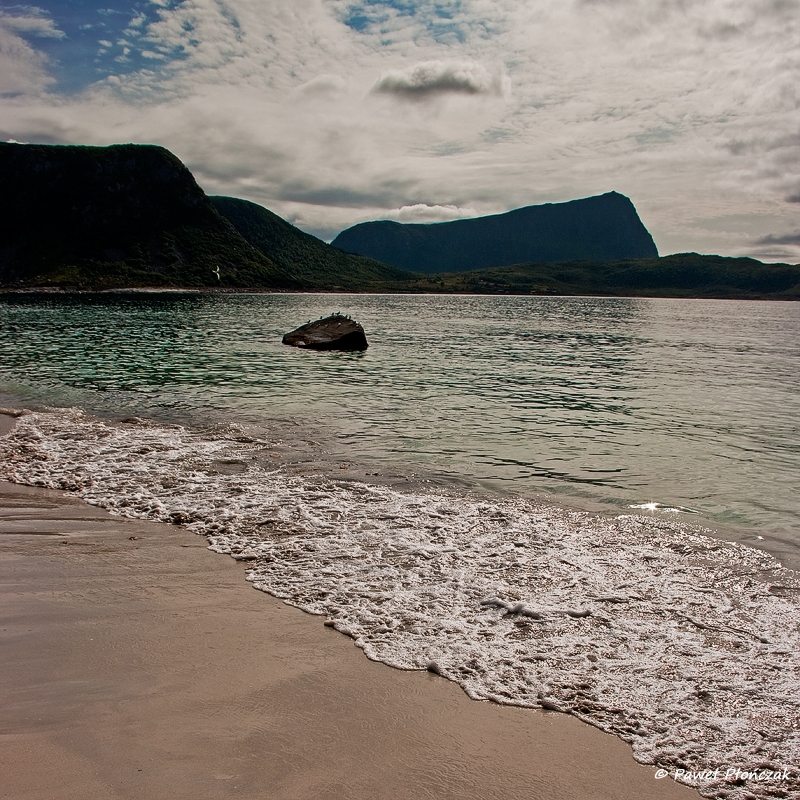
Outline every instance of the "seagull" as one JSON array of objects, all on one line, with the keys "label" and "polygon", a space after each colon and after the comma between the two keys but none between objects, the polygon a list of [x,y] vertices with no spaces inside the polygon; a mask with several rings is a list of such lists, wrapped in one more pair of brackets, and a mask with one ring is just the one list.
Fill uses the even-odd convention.
[{"label": "seagull", "polygon": [[218,264],[214,270],[214,272],[219,282],[220,280],[221,282],[220,273],[220,269]]}]

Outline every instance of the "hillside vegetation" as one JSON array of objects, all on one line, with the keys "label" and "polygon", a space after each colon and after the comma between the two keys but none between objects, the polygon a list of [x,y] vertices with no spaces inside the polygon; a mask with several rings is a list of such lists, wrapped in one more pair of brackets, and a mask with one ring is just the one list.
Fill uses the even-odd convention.
[{"label": "hillside vegetation", "polygon": [[15,285],[47,285],[99,288],[122,286],[248,287],[252,286],[300,288],[293,277],[241,237],[232,225],[218,214],[189,171],[173,154],[161,147],[141,145],[118,145],[103,147],[0,144],[0,283]]},{"label": "hillside vegetation", "polygon": [[416,281],[416,288],[421,291],[486,294],[562,294],[658,297],[685,297],[735,299],[800,299],[800,265],[767,264],[748,258],[734,258],[686,253],[657,258],[610,262],[578,262],[550,264],[524,264],[492,269],[430,276]]},{"label": "hillside vegetation", "polygon": [[362,256],[345,253],[300,230],[267,209],[254,203],[236,198],[212,196],[210,200],[217,211],[231,222],[244,239],[287,272],[302,286],[310,289],[362,291],[372,289],[384,289],[389,285],[407,283],[415,278],[413,274]]}]

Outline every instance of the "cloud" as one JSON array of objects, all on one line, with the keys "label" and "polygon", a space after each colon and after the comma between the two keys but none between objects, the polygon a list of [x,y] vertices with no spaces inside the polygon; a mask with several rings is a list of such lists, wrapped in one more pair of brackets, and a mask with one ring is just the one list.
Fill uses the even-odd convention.
[{"label": "cloud", "polygon": [[355,188],[351,185],[327,185],[321,181],[305,180],[293,182],[283,181],[277,195],[281,200],[320,206],[330,206],[339,208],[384,207],[407,195],[413,181],[387,178],[371,186]]},{"label": "cloud", "polygon": [[296,89],[298,95],[314,96],[325,95],[338,94],[344,91],[347,87],[347,81],[339,75],[331,74],[323,74],[317,76]]},{"label": "cloud", "polygon": [[402,70],[391,70],[383,74],[372,90],[375,93],[393,94],[410,99],[421,99],[436,95],[448,94],[487,95],[507,95],[510,89],[510,82],[507,76],[500,71],[492,75],[482,64],[465,61],[445,61],[433,60],[419,63]]},{"label": "cloud", "polygon": [[42,9],[26,7],[22,8],[23,14],[13,14],[0,10],[0,26],[17,33],[31,35],[35,37],[61,39],[65,37],[65,33],[56,26],[53,20],[47,17]]},{"label": "cloud", "polygon": [[416,223],[423,223],[449,221],[457,219],[474,217],[478,215],[474,208],[464,208],[453,205],[429,205],[422,203],[409,206],[404,206],[392,213],[387,217],[401,222]]},{"label": "cloud", "polygon": [[12,14],[0,10],[0,95],[10,96],[28,93],[37,94],[43,91],[55,81],[48,72],[48,58],[42,53],[33,48],[22,36],[26,35],[36,38],[59,39],[64,37],[64,33],[57,28],[52,19],[46,17],[40,8],[21,8],[18,13]]},{"label": "cloud", "polygon": [[769,261],[778,261],[792,263],[800,261],[800,232],[779,234],[768,234],[757,239],[747,255]]},{"label": "cloud", "polygon": [[799,233],[780,235],[771,235],[763,237],[756,242],[759,245],[796,245],[800,246],[800,231]]},{"label": "cloud", "polygon": [[739,254],[768,263],[778,263],[797,264],[800,260],[800,248],[796,247],[755,247]]}]

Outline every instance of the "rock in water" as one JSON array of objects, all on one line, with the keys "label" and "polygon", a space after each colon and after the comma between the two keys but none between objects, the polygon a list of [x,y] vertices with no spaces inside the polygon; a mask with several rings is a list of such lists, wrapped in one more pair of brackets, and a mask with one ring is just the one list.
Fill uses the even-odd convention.
[{"label": "rock in water", "polygon": [[304,325],[284,335],[282,340],[283,344],[318,350],[362,351],[367,349],[368,343],[362,326],[346,316],[339,314],[335,314],[330,316]]}]

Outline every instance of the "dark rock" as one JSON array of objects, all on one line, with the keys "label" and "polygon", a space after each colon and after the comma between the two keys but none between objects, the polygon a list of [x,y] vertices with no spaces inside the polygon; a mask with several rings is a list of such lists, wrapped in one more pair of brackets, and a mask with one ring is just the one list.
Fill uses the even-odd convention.
[{"label": "dark rock", "polygon": [[283,344],[318,350],[362,351],[367,349],[368,343],[362,326],[346,316],[339,314],[335,314],[330,316],[304,325],[284,335],[282,340]]}]

